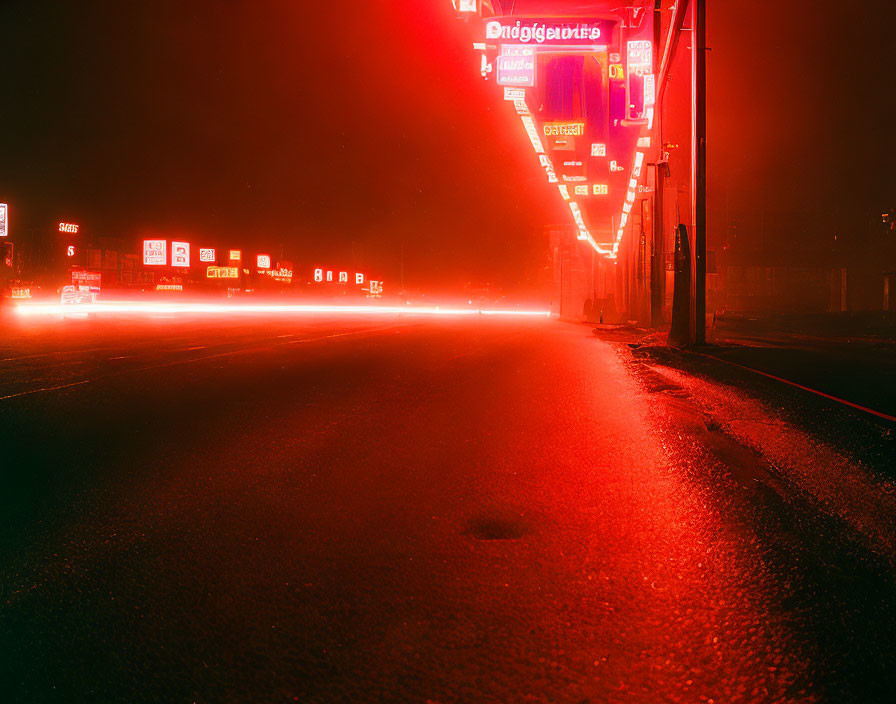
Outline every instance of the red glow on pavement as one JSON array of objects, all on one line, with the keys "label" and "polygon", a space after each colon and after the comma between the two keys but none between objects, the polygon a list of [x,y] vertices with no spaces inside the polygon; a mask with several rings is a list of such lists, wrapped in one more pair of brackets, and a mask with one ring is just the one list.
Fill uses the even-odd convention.
[{"label": "red glow on pavement", "polygon": [[35,303],[16,305],[15,312],[22,316],[63,316],[67,314],[177,314],[206,314],[215,315],[228,314],[251,315],[286,314],[327,314],[342,315],[347,314],[372,316],[401,314],[424,316],[471,316],[482,315],[500,317],[550,317],[550,312],[542,310],[482,310],[475,308],[458,308],[434,306],[388,306],[359,305],[353,306],[327,305],[252,304],[180,303],[167,302],[161,303],[136,301],[109,301],[84,304],[72,305]]}]

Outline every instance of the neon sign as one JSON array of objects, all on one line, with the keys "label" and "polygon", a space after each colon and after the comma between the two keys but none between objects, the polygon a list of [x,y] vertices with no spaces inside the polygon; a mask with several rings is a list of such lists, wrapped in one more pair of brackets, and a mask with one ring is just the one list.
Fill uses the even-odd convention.
[{"label": "neon sign", "polygon": [[269,255],[265,254],[258,254],[257,257],[257,269],[271,269],[271,259]]},{"label": "neon sign", "polygon": [[608,195],[609,191],[608,184],[593,184],[593,195]]},{"label": "neon sign", "polygon": [[580,136],[584,134],[585,123],[581,122],[565,122],[561,123],[546,123],[543,128],[544,136]]},{"label": "neon sign", "polygon": [[237,250],[231,249],[229,252],[229,261],[241,261],[241,250]]},{"label": "neon sign", "polygon": [[216,259],[216,250],[212,248],[200,248],[199,253],[199,262],[214,262]]},{"label": "neon sign", "polygon": [[523,46],[502,46],[502,53],[497,59],[497,80],[499,86],[524,86],[531,87],[535,85],[535,48]]},{"label": "neon sign", "polygon": [[67,257],[71,257],[75,256],[76,251],[75,250],[75,246],[71,245],[70,244],[67,248]]},{"label": "neon sign", "polygon": [[580,42],[592,43],[601,40],[609,24],[603,21],[559,22],[552,20],[502,18],[489,21],[486,25],[486,39],[526,44],[550,45],[575,43]]},{"label": "neon sign", "polygon": [[323,282],[323,269],[318,268],[314,270],[314,274],[313,278],[315,282]]},{"label": "neon sign", "polygon": [[355,283],[358,285],[363,285],[364,281],[364,274],[360,273],[356,273],[355,276]]},{"label": "neon sign", "polygon": [[226,267],[208,266],[206,274],[207,278],[212,279],[220,278],[231,279],[235,279],[239,277],[239,271],[238,267]]},{"label": "neon sign", "polygon": [[8,236],[8,205],[5,203],[0,203],[0,237],[4,237]]},{"label": "neon sign", "polygon": [[77,234],[79,230],[79,226],[78,224],[63,222],[58,222],[58,232],[62,233]]},{"label": "neon sign", "polygon": [[591,145],[591,157],[606,157],[607,153],[606,144],[595,143]]},{"label": "neon sign", "polygon": [[143,264],[146,266],[163,266],[167,264],[167,240],[143,240]]},{"label": "neon sign", "polygon": [[172,241],[172,248],[171,263],[172,267],[177,267],[186,268],[190,266],[190,243],[184,242]]}]

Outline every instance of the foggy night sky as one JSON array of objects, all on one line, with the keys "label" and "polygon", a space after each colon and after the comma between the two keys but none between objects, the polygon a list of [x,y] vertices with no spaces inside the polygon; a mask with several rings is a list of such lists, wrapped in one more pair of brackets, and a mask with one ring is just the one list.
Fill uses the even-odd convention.
[{"label": "foggy night sky", "polygon": [[[13,240],[23,227],[48,227],[61,219],[78,222],[91,232],[137,238],[142,235],[185,236],[198,243],[271,249],[282,243],[298,265],[348,258],[350,241],[362,242],[370,261],[394,273],[402,241],[407,253],[409,279],[453,284],[474,277],[514,280],[539,251],[538,232],[545,223],[567,221],[554,188],[548,188],[524,133],[491,84],[481,81],[468,30],[455,18],[449,0],[379,0],[313,3],[298,0],[102,2],[88,0],[60,3],[19,0],[0,3],[4,101],[0,110],[0,201],[9,201]],[[854,3],[846,11],[842,2],[709,0],[710,150],[710,242],[723,229],[726,194],[732,217],[747,216],[763,204],[768,212],[804,212],[815,227],[805,244],[896,203],[893,157],[896,153],[896,118],[892,85],[896,66],[891,27],[896,14],[890,2]],[[681,76],[673,76],[672,92],[688,87]]]}]

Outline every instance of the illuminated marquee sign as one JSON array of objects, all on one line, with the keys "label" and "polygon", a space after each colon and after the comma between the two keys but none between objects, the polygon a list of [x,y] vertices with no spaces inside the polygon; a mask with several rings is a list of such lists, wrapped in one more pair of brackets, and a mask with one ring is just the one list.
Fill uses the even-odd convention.
[{"label": "illuminated marquee sign", "polygon": [[271,269],[271,260],[270,255],[264,254],[258,254],[257,257],[257,269]]},{"label": "illuminated marquee sign", "polygon": [[505,17],[489,21],[486,25],[486,39],[511,43],[534,44],[543,46],[579,44],[592,44],[608,40],[612,23],[601,20],[564,22],[550,19],[538,19],[530,18],[520,19]]},{"label": "illuminated marquee sign", "polygon": [[184,242],[172,241],[171,267],[177,267],[186,268],[190,266],[190,243]]},{"label": "illuminated marquee sign", "polygon": [[78,224],[63,222],[58,222],[58,232],[62,233],[77,234],[79,230],[79,226]]},{"label": "illuminated marquee sign", "polygon": [[547,123],[543,126],[544,136],[583,136],[585,125],[583,122],[565,122],[563,123]]},{"label": "illuminated marquee sign", "polygon": [[287,267],[282,267],[270,270],[266,273],[276,281],[286,283],[291,283],[293,278],[293,270]]},{"label": "illuminated marquee sign", "polygon": [[167,264],[167,244],[166,240],[143,240],[143,264],[146,266],[163,266]]},{"label": "illuminated marquee sign", "polygon": [[4,237],[8,236],[8,205],[5,203],[0,203],[0,237]]},{"label": "illuminated marquee sign", "polygon": [[216,250],[212,248],[200,248],[199,253],[199,258],[200,262],[215,262],[216,258]]},{"label": "illuminated marquee sign", "polygon": [[212,279],[235,279],[239,277],[239,271],[238,267],[225,267],[209,266],[207,269],[207,278]]},{"label": "illuminated marquee sign", "polygon": [[536,68],[534,47],[520,46],[502,46],[502,53],[497,59],[497,85],[515,87],[522,86],[531,87],[535,85],[535,78]]}]

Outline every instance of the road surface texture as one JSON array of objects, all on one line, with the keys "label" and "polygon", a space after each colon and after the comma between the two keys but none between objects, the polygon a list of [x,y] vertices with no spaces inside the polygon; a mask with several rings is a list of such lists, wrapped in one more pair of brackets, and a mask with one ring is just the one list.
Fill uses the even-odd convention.
[{"label": "road surface texture", "polygon": [[590,328],[551,321],[272,318],[222,321],[162,318],[5,322],[0,347],[0,517],[0,696],[4,702],[573,702],[884,702],[896,693],[894,428],[885,421],[710,360],[671,352],[649,354],[593,336]]}]

